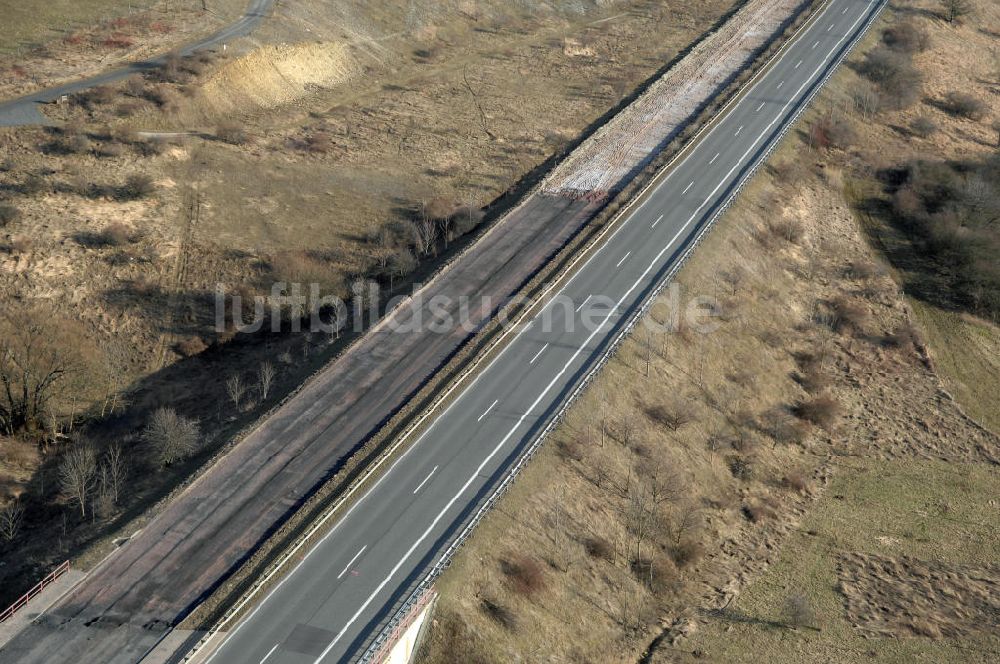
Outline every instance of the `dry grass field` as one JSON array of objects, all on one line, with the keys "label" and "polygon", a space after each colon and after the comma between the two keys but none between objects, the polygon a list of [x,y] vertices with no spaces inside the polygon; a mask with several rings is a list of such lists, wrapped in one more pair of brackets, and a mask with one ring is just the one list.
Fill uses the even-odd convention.
[{"label": "dry grass field", "polygon": [[[682,304],[699,294],[718,298],[718,329],[705,335],[683,326],[673,334],[636,332],[595,380],[495,510],[471,536],[438,584],[440,599],[421,661],[436,663],[528,661],[620,662],[735,661],[994,661],[1000,654],[995,624],[999,578],[997,500],[1000,438],[986,428],[996,426],[996,326],[970,313],[945,309],[910,295],[911,277],[885,248],[892,227],[858,206],[857,193],[875,173],[922,154],[945,158],[983,158],[996,148],[989,116],[973,121],[951,115],[933,103],[952,88],[971,91],[997,112],[997,74],[988,58],[965,57],[997,48],[995,5],[976,2],[976,13],[954,26],[935,17],[936,3],[918,1],[886,14],[879,28],[913,20],[930,35],[930,46],[913,58],[924,77],[924,94],[912,108],[868,114],[854,99],[863,52],[842,70],[760,175],[685,266],[678,280]],[[924,114],[932,115],[938,131],[924,140],[902,129]],[[842,144],[824,147],[816,136],[846,122]],[[874,29],[861,50],[874,49],[883,37]],[[650,315],[665,321],[670,312],[660,303]]]}]

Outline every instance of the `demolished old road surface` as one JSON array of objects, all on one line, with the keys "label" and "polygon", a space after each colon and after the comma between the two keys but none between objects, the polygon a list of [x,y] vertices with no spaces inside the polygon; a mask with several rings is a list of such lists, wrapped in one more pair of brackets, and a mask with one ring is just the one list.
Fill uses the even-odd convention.
[{"label": "demolished old road surface", "polygon": [[407,451],[271,592],[221,642],[221,646],[204,658],[211,663],[322,664],[361,658],[371,640],[439,564],[443,552],[458,538],[524,452],[532,446],[676,267],[699,237],[725,207],[878,14],[884,0],[831,0],[767,71],[630,213],[548,302]]}]

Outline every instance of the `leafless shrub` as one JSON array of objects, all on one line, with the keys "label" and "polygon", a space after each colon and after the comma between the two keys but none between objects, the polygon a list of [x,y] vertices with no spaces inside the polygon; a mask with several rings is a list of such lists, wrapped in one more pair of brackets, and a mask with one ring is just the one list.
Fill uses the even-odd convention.
[{"label": "leafless shrub", "polygon": [[220,123],[217,127],[215,134],[218,139],[224,142],[234,145],[244,145],[249,142],[249,137],[241,123],[232,120],[228,120]]},{"label": "leafless shrub", "polygon": [[153,414],[142,433],[142,439],[149,449],[152,458],[158,466],[168,466],[194,453],[198,448],[200,436],[200,428],[197,420],[186,418],[177,414],[172,408],[159,408]]},{"label": "leafless shrub", "polygon": [[789,595],[785,600],[782,612],[785,621],[792,627],[808,627],[815,625],[815,614],[813,610],[811,602],[807,596],[798,592]]},{"label": "leafless shrub", "polygon": [[714,431],[707,436],[706,443],[706,447],[712,452],[718,452],[730,446],[731,436],[723,431]]},{"label": "leafless shrub", "polygon": [[830,429],[836,423],[841,411],[841,407],[838,401],[828,394],[823,394],[807,400],[801,401],[794,407],[795,414],[801,419],[826,429]]},{"label": "leafless shrub", "polygon": [[777,183],[786,186],[795,186],[801,178],[802,168],[791,159],[773,163],[769,165],[769,170]]},{"label": "leafless shrub", "polygon": [[941,10],[942,17],[949,22],[955,22],[972,13],[972,3],[968,0],[940,0]]},{"label": "leafless shrub", "polygon": [[4,541],[11,542],[17,537],[23,524],[24,510],[23,506],[19,500],[15,499],[7,502],[0,510],[0,536]]},{"label": "leafless shrub", "polygon": [[145,80],[143,76],[137,74],[129,77],[125,80],[124,86],[124,90],[127,95],[134,97],[142,97],[145,89]]},{"label": "leafless shrub", "polygon": [[95,151],[96,155],[103,158],[120,158],[125,153],[125,148],[121,144],[113,143],[102,143]]},{"label": "leafless shrub", "polygon": [[695,564],[704,556],[705,549],[702,543],[696,539],[692,538],[684,538],[670,547],[670,554],[672,559],[678,568],[683,569]]},{"label": "leafless shrub", "polygon": [[880,109],[883,103],[879,89],[870,83],[861,80],[852,92],[852,100],[856,111],[865,119],[872,119]]},{"label": "leafless shrub", "polygon": [[761,502],[752,502],[744,505],[742,509],[744,516],[750,521],[754,523],[759,523],[775,517],[775,513],[772,507]]},{"label": "leafless shrub", "polygon": [[567,461],[581,461],[584,457],[584,446],[576,440],[572,439],[559,439],[556,444],[556,452],[559,457]]},{"label": "leafless shrub", "polygon": [[97,234],[99,242],[105,246],[120,246],[132,242],[136,239],[136,235],[133,230],[123,223],[119,222],[112,222],[106,226]]},{"label": "leafless shrub", "polygon": [[646,414],[652,421],[672,431],[677,431],[694,420],[694,410],[690,401],[678,397],[659,404],[646,407]]},{"label": "leafless shrub", "polygon": [[400,278],[410,274],[415,270],[418,264],[416,259],[411,251],[406,247],[398,247],[391,255],[388,261],[387,267],[387,271],[390,281],[390,288],[392,288],[393,283],[396,278]]},{"label": "leafless shrub", "polygon": [[822,363],[817,361],[800,366],[800,370],[796,377],[797,382],[808,392],[812,393],[816,393],[821,391],[828,387],[830,383],[829,375],[823,370]]},{"label": "leafless shrub", "polygon": [[761,429],[776,442],[783,444],[803,444],[807,438],[809,433],[808,426],[794,417],[785,408],[774,408],[765,412],[761,417]]},{"label": "leafless shrub", "polygon": [[897,348],[912,348],[922,345],[921,336],[919,331],[912,323],[906,322],[897,327],[894,331],[883,339],[883,344],[888,347]]},{"label": "leafless shrub", "polygon": [[156,156],[164,153],[167,146],[167,141],[157,137],[153,137],[146,140],[134,142],[134,146],[141,156],[149,157]]},{"label": "leafless shrub", "polygon": [[6,227],[6,226],[20,218],[21,214],[20,209],[11,204],[4,203],[0,203],[0,228]]},{"label": "leafless shrub", "polygon": [[644,584],[652,592],[657,595],[661,595],[671,592],[676,591],[680,583],[680,578],[677,568],[670,559],[662,557],[649,558],[645,557],[637,557],[632,560],[630,566],[635,577]]},{"label": "leafless shrub", "polygon": [[862,280],[870,279],[876,276],[880,273],[880,268],[874,261],[857,259],[849,262],[845,271],[846,276],[851,279]]},{"label": "leafless shrub", "polygon": [[731,474],[737,479],[744,481],[752,480],[753,474],[753,467],[749,458],[742,455],[734,455],[728,459],[728,464]]},{"label": "leafless shrub", "polygon": [[816,148],[845,150],[856,142],[857,134],[852,123],[846,116],[838,114],[827,114],[814,122],[811,126],[809,136],[811,145]]},{"label": "leafless shrub", "polygon": [[487,598],[482,598],[480,602],[480,606],[484,613],[500,626],[510,631],[516,631],[518,627],[518,621],[516,616],[511,610],[495,601]]},{"label": "leafless shrub", "polygon": [[132,174],[126,178],[125,184],[117,189],[116,196],[121,200],[137,200],[145,198],[153,194],[156,189],[153,179],[149,176],[145,174]]},{"label": "leafless shrub", "polygon": [[456,209],[453,218],[454,228],[456,235],[464,235],[470,232],[482,222],[485,216],[485,212],[479,208],[472,205],[463,205]]},{"label": "leafless shrub", "polygon": [[515,554],[500,561],[501,569],[512,589],[524,596],[533,596],[545,587],[544,573],[540,564],[534,559],[522,554]]},{"label": "leafless shrub", "polygon": [[772,236],[783,240],[792,244],[800,244],[805,234],[804,226],[799,219],[792,219],[780,218],[767,221],[767,229]]},{"label": "leafless shrub", "polygon": [[886,103],[892,108],[903,109],[913,105],[920,97],[922,86],[922,75],[913,64],[908,54],[894,51],[883,46],[870,52],[861,67],[862,73],[879,86],[884,93]]},{"label": "leafless shrub", "polygon": [[915,135],[921,138],[928,138],[937,132],[938,128],[936,123],[929,117],[922,115],[914,119],[910,125],[910,131]]},{"label": "leafless shrub", "polygon": [[588,555],[596,559],[601,559],[610,562],[614,560],[615,554],[613,545],[607,540],[598,536],[594,536],[587,538],[584,542],[584,547]]},{"label": "leafless shrub", "polygon": [[810,483],[808,478],[802,473],[798,471],[792,471],[785,475],[782,483],[787,487],[802,494],[808,493],[810,488]]},{"label": "leafless shrub", "polygon": [[29,196],[49,192],[52,188],[45,179],[39,175],[35,174],[29,174],[22,182],[18,188],[21,193]]},{"label": "leafless shrub", "polygon": [[199,336],[193,336],[181,340],[177,345],[177,349],[180,354],[185,357],[192,357],[205,351],[208,347],[205,341]]},{"label": "leafless shrub", "polygon": [[866,308],[861,304],[844,296],[838,296],[831,301],[820,305],[816,318],[816,322],[826,325],[836,332],[843,333],[863,333],[869,319],[869,314]]},{"label": "leafless shrub", "polygon": [[96,455],[92,446],[87,441],[79,441],[64,454],[58,467],[59,486],[71,503],[76,503],[79,507],[81,516],[86,516],[88,499],[94,486],[97,467]]},{"label": "leafless shrub", "polygon": [[165,109],[173,108],[176,102],[176,97],[174,91],[169,87],[161,84],[151,86],[145,90],[144,94],[145,98],[159,107]]},{"label": "leafless shrub", "polygon": [[29,253],[34,247],[34,240],[28,235],[13,236],[6,246],[6,250],[10,253],[16,255],[21,255]]},{"label": "leafless shrub", "polygon": [[930,45],[930,37],[926,30],[909,20],[903,20],[885,29],[882,34],[883,42],[891,49],[907,53],[917,53],[925,51]]},{"label": "leafless shrub", "polygon": [[271,274],[279,281],[303,284],[317,284],[321,295],[334,295],[346,299],[348,293],[343,274],[339,267],[324,254],[306,250],[288,250],[275,253],[269,260]]},{"label": "leafless shrub", "polygon": [[326,154],[332,149],[333,145],[332,139],[328,133],[323,131],[318,131],[308,135],[305,139],[304,143],[304,147],[306,151],[316,154]]},{"label": "leafless shrub", "polygon": [[988,106],[984,101],[971,94],[955,91],[950,91],[945,96],[942,105],[947,112],[955,116],[978,121],[983,119],[986,115],[988,111]]}]

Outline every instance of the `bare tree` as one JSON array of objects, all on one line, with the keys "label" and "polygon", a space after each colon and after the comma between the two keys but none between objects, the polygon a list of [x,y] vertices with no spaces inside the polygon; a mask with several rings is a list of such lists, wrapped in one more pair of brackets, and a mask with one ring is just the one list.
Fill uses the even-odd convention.
[{"label": "bare tree", "polygon": [[943,16],[948,22],[954,22],[971,13],[972,9],[971,3],[967,0],[941,0],[941,4]]},{"label": "bare tree", "polygon": [[128,471],[128,466],[124,451],[120,443],[113,443],[104,454],[99,470],[98,476],[100,492],[107,496],[112,505],[119,505]]},{"label": "bare tree", "polygon": [[746,277],[746,271],[740,265],[733,265],[730,269],[722,272],[720,276],[723,282],[727,284],[731,289],[731,293],[734,297],[738,292],[741,285],[744,281]]},{"label": "bare tree", "polygon": [[853,98],[854,106],[863,119],[870,120],[875,116],[880,107],[881,103],[879,92],[877,88],[868,82],[861,81],[853,92]]},{"label": "bare tree", "polygon": [[16,538],[23,522],[24,509],[19,500],[15,499],[5,504],[0,510],[0,538],[9,542]]},{"label": "bare tree", "polygon": [[392,289],[395,278],[399,278],[408,275],[416,268],[417,262],[411,251],[405,247],[399,247],[392,255],[389,260],[388,269],[390,280],[389,288]]},{"label": "bare tree", "polygon": [[105,348],[105,371],[107,379],[107,385],[100,413],[102,418],[107,414],[113,416],[121,402],[123,389],[127,383],[128,375],[128,365],[127,356],[124,348],[121,344],[113,343]]},{"label": "bare tree", "polygon": [[266,400],[276,374],[274,365],[269,361],[264,361],[258,368],[258,388],[261,401]]},{"label": "bare tree", "polygon": [[650,322],[647,318],[642,321],[643,331],[641,341],[641,348],[645,365],[644,372],[644,376],[648,378],[650,374],[651,361],[655,343],[650,330]]},{"label": "bare tree", "polygon": [[171,408],[159,408],[151,417],[144,430],[142,436],[143,441],[150,449],[158,465],[166,466],[189,455],[197,449],[200,436],[200,431],[198,421],[180,416]]},{"label": "bare tree", "polygon": [[241,403],[247,389],[241,375],[237,373],[232,375],[227,379],[225,384],[227,393],[234,406],[235,411],[239,412]]},{"label": "bare tree", "polygon": [[352,282],[351,287],[353,311],[359,322],[364,320],[366,313],[370,313],[373,321],[377,314],[376,306],[379,300],[378,284],[371,280],[360,278]]},{"label": "bare tree", "polygon": [[431,220],[422,211],[421,219],[411,222],[410,229],[414,247],[420,256],[427,256],[433,251],[435,243],[437,229],[435,223]]},{"label": "bare tree", "polygon": [[94,487],[97,468],[96,455],[91,445],[84,441],[80,441],[64,454],[58,468],[58,472],[60,488],[70,501],[78,504],[82,516],[86,516],[86,509],[89,495]]},{"label": "bare tree", "polygon": [[62,349],[45,325],[28,317],[27,321],[7,319],[0,334],[0,432],[9,435],[26,428],[35,428],[43,425],[43,418],[50,410],[50,403],[75,367],[73,360]]}]

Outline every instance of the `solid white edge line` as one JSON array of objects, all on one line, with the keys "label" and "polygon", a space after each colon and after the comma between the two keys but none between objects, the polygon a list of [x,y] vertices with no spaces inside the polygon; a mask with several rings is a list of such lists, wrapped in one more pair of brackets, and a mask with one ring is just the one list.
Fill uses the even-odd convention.
[{"label": "solid white edge line", "polygon": [[477,422],[481,422],[483,418],[485,418],[488,414],[498,403],[498,399],[496,399],[480,416],[477,420]]},{"label": "solid white edge line", "polygon": [[338,580],[342,578],[354,563],[362,554],[366,549],[368,545],[364,545],[347,564],[340,574],[336,577]]},{"label": "solid white edge line", "polygon": [[439,467],[438,465],[435,465],[433,469],[430,472],[418,486],[414,489],[413,494],[415,495],[431,478]]},{"label": "solid white edge line", "polygon": [[529,365],[533,365],[540,355],[546,350],[550,343],[545,343],[541,349],[535,354],[529,362]]},{"label": "solid white edge line", "polygon": [[264,657],[265,658],[261,659],[259,664],[264,664],[269,657],[273,654],[278,647],[280,643],[276,643],[268,652]]}]

